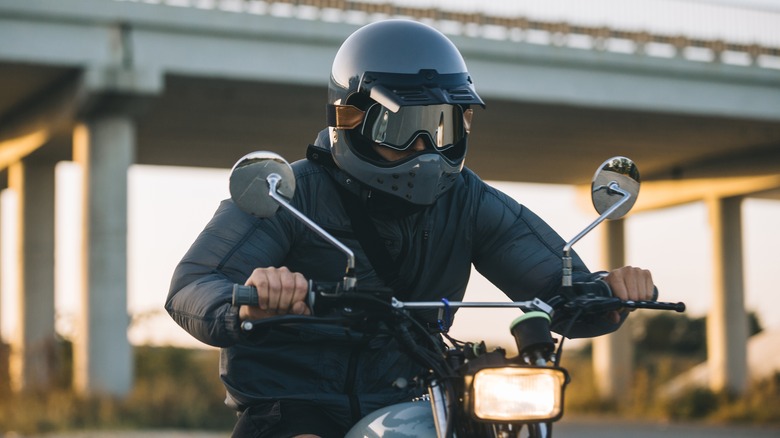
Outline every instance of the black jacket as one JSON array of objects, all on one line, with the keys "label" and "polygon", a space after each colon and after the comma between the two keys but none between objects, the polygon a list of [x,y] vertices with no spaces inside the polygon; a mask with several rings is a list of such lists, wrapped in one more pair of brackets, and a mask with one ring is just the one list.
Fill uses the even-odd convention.
[{"label": "black jacket", "polygon": [[[330,413],[348,423],[380,407],[415,396],[416,388],[393,385],[400,376],[410,383],[420,369],[393,346],[394,342],[384,338],[368,339],[340,327],[311,325],[269,331],[260,339],[250,339],[240,331],[236,308],[231,305],[232,284],[244,282],[255,267],[286,266],[312,280],[337,281],[344,275],[346,257],[283,210],[270,219],[258,219],[239,210],[230,200],[225,200],[184,257],[174,272],[166,307],[173,319],[194,337],[207,344],[221,348],[220,374],[228,392],[227,405],[240,409],[257,401],[284,398],[305,399],[328,406]],[[486,184],[465,167],[454,186],[431,206],[397,216],[373,207],[373,221],[393,257],[400,261],[400,283],[406,292],[406,300],[438,301],[444,297],[453,302],[463,298],[473,263],[477,270],[515,301],[555,295],[561,283],[561,255],[564,242],[545,222],[510,197]],[[339,170],[304,159],[293,164],[297,185],[292,204],[322,227],[332,233],[356,253],[358,284],[366,288],[383,286],[356,240],[336,189]],[[583,327],[575,335],[590,336],[614,330],[617,326],[606,325],[602,327]],[[575,281],[592,277],[580,259],[574,257]]]}]

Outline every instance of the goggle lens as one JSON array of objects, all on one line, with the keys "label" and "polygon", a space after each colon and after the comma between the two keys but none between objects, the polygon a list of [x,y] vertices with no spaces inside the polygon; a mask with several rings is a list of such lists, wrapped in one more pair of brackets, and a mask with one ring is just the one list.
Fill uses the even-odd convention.
[{"label": "goggle lens", "polygon": [[394,112],[379,104],[374,104],[367,109],[361,128],[361,134],[373,141],[390,148],[401,151],[410,147],[418,136],[427,135],[435,147],[440,150],[448,149],[463,139],[468,133],[472,113],[471,109],[464,111],[461,106],[444,104],[440,105],[412,106],[405,106]]}]

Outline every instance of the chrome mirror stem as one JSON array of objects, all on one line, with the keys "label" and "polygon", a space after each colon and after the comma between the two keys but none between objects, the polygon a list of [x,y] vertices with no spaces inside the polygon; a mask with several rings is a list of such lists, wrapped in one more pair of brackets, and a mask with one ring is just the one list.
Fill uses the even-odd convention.
[{"label": "chrome mirror stem", "polygon": [[563,249],[563,273],[562,286],[567,287],[572,286],[572,265],[571,250],[572,246],[606,219],[610,215],[619,208],[631,198],[631,194],[621,188],[617,182],[613,181],[607,185],[594,188],[594,191],[599,190],[606,190],[620,194],[623,197],[605,211],[592,223],[566,244]]},{"label": "chrome mirror stem", "polygon": [[354,288],[356,284],[355,267],[355,257],[352,250],[332,236],[313,221],[289,204],[285,198],[278,193],[277,189],[278,185],[282,178],[279,174],[271,173],[266,178],[269,188],[269,196],[308,227],[321,237],[335,246],[347,256],[347,267],[344,279],[344,286],[345,290],[350,290]]}]

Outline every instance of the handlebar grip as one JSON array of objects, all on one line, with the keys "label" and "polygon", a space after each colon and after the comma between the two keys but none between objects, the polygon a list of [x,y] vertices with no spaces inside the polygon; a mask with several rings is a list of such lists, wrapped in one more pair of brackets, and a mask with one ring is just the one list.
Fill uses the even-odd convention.
[{"label": "handlebar grip", "polygon": [[612,292],[609,286],[605,281],[599,279],[594,281],[574,283],[572,286],[575,292],[575,296],[581,296],[586,295],[598,297],[612,297]]},{"label": "handlebar grip", "polygon": [[247,305],[250,306],[259,306],[259,301],[256,288],[252,286],[241,285],[239,284],[234,284],[233,287],[232,300],[232,304],[235,306]]},{"label": "handlebar grip", "polygon": [[[612,297],[613,295],[609,285],[603,279],[590,282],[574,283],[573,286],[578,295],[591,295],[601,297]],[[654,285],[652,298],[648,301],[657,301],[659,294],[658,288]]]}]

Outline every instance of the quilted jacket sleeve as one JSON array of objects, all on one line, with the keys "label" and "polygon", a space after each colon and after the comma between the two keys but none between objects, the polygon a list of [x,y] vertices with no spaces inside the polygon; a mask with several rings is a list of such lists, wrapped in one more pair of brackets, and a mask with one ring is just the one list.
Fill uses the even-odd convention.
[{"label": "quilted jacket sleeve", "polygon": [[272,238],[265,230],[279,229],[279,219],[257,219],[241,211],[229,199],[222,202],[212,219],[195,241],[176,268],[174,272],[165,306],[166,310],[176,322],[195,338],[209,345],[220,347],[231,346],[241,339],[237,309],[231,303],[233,283],[244,283],[255,267],[277,266],[282,260],[288,246],[284,233],[278,233]]},{"label": "quilted jacket sleeve", "polygon": [[[545,300],[558,294],[562,281],[562,252],[565,242],[547,223],[531,211],[503,193],[485,184],[481,190],[475,190],[481,197],[474,230],[475,242],[479,242],[475,249],[474,264],[479,271],[513,300],[529,300],[535,297]],[[594,337],[614,331],[621,325],[608,322],[606,316],[602,319],[577,322],[570,333],[569,337]],[[595,280],[601,273],[591,273],[579,256],[573,253],[573,281],[578,282]]]}]

